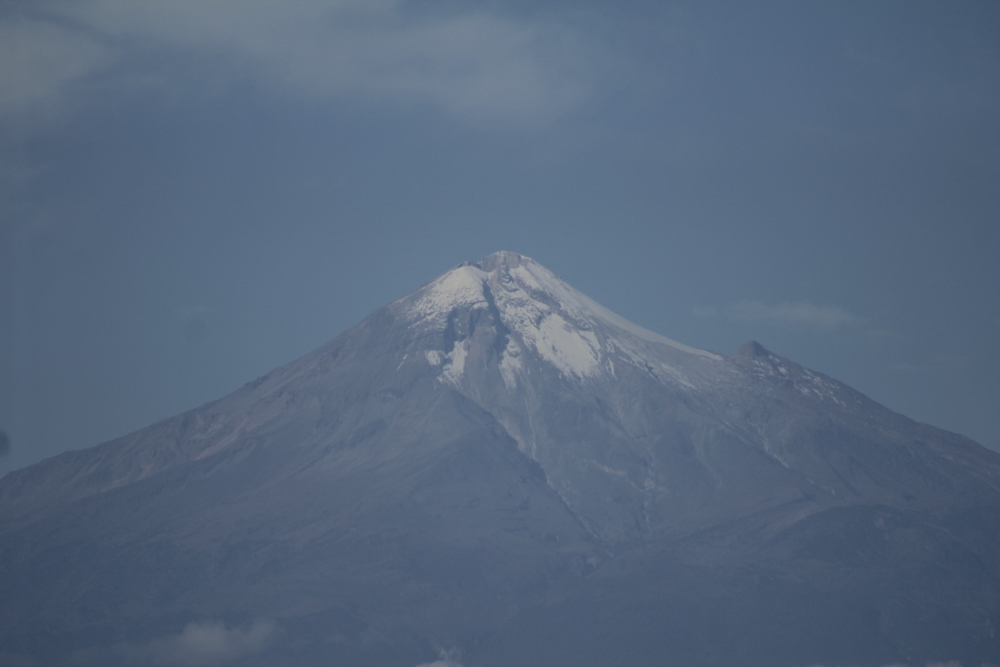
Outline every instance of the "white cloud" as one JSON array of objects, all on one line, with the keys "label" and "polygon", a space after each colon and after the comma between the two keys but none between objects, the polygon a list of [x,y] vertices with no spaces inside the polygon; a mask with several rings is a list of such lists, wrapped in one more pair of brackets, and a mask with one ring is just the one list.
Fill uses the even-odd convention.
[{"label": "white cloud", "polygon": [[459,661],[460,655],[460,651],[454,648],[452,649],[439,651],[439,660],[429,663],[422,663],[416,667],[462,667]]},{"label": "white cloud", "polygon": [[846,327],[855,327],[862,324],[862,320],[844,308],[832,305],[819,306],[806,301],[770,305],[754,300],[744,300],[731,307],[730,314],[733,319],[752,322],[766,322],[781,326],[803,326],[826,331]]},{"label": "white cloud", "polygon": [[31,117],[57,115],[62,109],[73,86],[108,66],[114,60],[111,50],[85,33],[59,24],[27,19],[0,22],[0,118],[12,119],[23,125]]},{"label": "white cloud", "polygon": [[897,371],[914,374],[928,374],[959,373],[969,368],[970,360],[967,356],[949,352],[922,356],[916,362],[897,362],[890,367]]},{"label": "white cloud", "polygon": [[129,664],[141,664],[159,667],[208,667],[225,664],[237,659],[260,652],[274,639],[276,629],[271,622],[259,621],[247,628],[229,628],[219,622],[188,623],[179,634],[162,637],[143,645],[123,644],[116,647],[116,653]]},{"label": "white cloud", "polygon": [[52,0],[29,21],[0,23],[0,114],[69,98],[68,83],[80,83],[98,74],[142,77],[128,68],[142,67],[136,54],[156,55],[162,68],[163,59],[180,54],[197,57],[204,69],[257,81],[266,86],[309,96],[352,96],[378,102],[429,105],[471,122],[544,123],[572,108],[588,97],[595,75],[585,54],[584,41],[568,27],[549,22],[530,22],[469,8],[444,14],[419,11],[398,0],[283,0],[201,0],[192,3],[169,0]]},{"label": "white cloud", "polygon": [[787,302],[770,305],[757,300],[744,300],[723,309],[708,306],[696,307],[693,312],[696,316],[708,318],[721,317],[736,321],[762,323],[785,328],[808,328],[824,332],[848,328],[859,329],[869,327],[866,321],[842,307],[833,305],[816,305],[808,301]]},{"label": "white cloud", "polygon": [[698,317],[707,318],[716,318],[720,316],[719,310],[713,306],[698,306],[693,309],[693,314]]}]

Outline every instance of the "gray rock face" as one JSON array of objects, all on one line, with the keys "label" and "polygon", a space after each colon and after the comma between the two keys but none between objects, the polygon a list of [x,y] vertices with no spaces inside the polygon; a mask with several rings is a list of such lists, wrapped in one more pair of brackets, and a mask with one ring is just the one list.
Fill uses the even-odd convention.
[{"label": "gray rock face", "polygon": [[1000,456],[970,441],[899,416],[840,383],[749,343],[729,357],[688,347],[635,326],[583,296],[527,257],[501,252],[458,267],[384,308],[318,350],[214,402],[103,445],[59,456],[0,479],[0,665],[368,665],[410,667],[438,661],[454,666],[914,664],[958,660],[970,665],[1000,661]]}]

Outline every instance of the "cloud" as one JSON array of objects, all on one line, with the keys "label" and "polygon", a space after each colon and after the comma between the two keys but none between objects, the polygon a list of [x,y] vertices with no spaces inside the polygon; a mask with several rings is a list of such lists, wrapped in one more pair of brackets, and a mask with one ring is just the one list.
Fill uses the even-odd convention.
[{"label": "cloud", "polygon": [[754,300],[744,300],[732,306],[730,311],[733,319],[750,322],[765,322],[785,327],[792,326],[802,326],[825,331],[846,327],[856,327],[862,324],[862,320],[842,307],[830,305],[818,306],[806,301],[770,305]]},{"label": "cloud", "polygon": [[827,332],[840,329],[859,329],[869,327],[866,321],[840,306],[830,305],[819,306],[807,301],[787,302],[771,305],[755,300],[744,300],[721,310],[711,306],[694,308],[695,316],[710,318],[717,317],[744,322],[762,323],[784,328],[807,328],[823,332]]},{"label": "cloud", "polygon": [[924,374],[959,373],[969,368],[970,360],[967,356],[949,352],[923,356],[916,362],[901,362],[891,365],[892,370],[914,374]]},{"label": "cloud", "polygon": [[49,117],[57,115],[65,106],[74,86],[107,67],[115,59],[112,51],[104,44],[81,31],[55,23],[26,19],[0,22],[0,117],[23,125],[33,117],[36,123],[38,115]]},{"label": "cloud", "polygon": [[422,663],[416,667],[462,667],[459,661],[460,657],[460,650],[452,648],[454,649],[443,650],[439,651],[439,660],[429,663]]},{"label": "cloud", "polygon": [[28,20],[0,22],[0,115],[70,99],[72,86],[100,76],[139,77],[134,70],[155,61],[159,72],[176,57],[196,57],[200,67],[176,70],[189,80],[194,72],[212,70],[234,79],[252,80],[279,91],[324,98],[346,96],[378,102],[435,107],[469,122],[543,124],[574,108],[589,96],[595,76],[584,40],[569,27],[550,21],[520,19],[463,7],[447,11],[413,7],[399,0],[201,0],[192,3],[169,0],[53,0]]},{"label": "cloud", "polygon": [[139,664],[160,667],[209,667],[224,664],[260,652],[274,639],[276,632],[275,625],[266,621],[259,621],[246,628],[229,628],[220,622],[189,623],[179,634],[162,637],[143,645],[123,644],[116,647],[115,653],[128,664]]}]

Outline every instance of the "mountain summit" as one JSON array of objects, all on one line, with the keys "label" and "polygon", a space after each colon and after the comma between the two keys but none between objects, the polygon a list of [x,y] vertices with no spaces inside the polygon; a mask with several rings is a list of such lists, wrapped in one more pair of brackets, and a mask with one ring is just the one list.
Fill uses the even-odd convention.
[{"label": "mountain summit", "polygon": [[457,267],[371,315],[323,347],[214,402],[106,444],[58,456],[0,479],[0,664],[312,665],[449,666],[923,664],[937,661],[1000,662],[1000,457],[969,440],[897,415],[841,383],[749,342],[729,357],[683,345],[634,325],[581,294],[530,258],[503,251]]}]

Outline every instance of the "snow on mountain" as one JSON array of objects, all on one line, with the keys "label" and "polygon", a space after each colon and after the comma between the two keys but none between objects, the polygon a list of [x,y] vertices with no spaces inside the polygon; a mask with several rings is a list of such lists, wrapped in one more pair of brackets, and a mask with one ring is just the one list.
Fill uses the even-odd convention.
[{"label": "snow on mountain", "polygon": [[[821,497],[837,502],[869,494],[894,503],[907,495],[907,483],[883,480],[876,469],[891,457],[904,472],[927,453],[927,447],[909,437],[915,425],[839,382],[772,353],[753,341],[729,357],[684,345],[637,326],[581,294],[532,259],[510,252],[497,252],[476,263],[464,263],[389,306],[389,311],[420,336],[424,357],[442,383],[459,391],[499,422],[525,452],[543,467],[553,488],[595,535],[607,537],[686,522],[677,507],[701,506],[701,521],[742,514],[747,478],[770,478],[771,504]],[[622,505],[640,509],[612,513],[593,502],[593,491],[600,486],[606,495],[630,500]],[[959,448],[949,454],[950,460],[976,470],[979,451]],[[853,443],[848,456],[830,456],[825,440],[835,437]],[[994,491],[1000,484],[995,473],[982,473],[980,481]],[[569,430],[546,427],[555,418],[567,423]],[[873,446],[888,431],[895,434],[888,445]]]},{"label": "snow on mountain", "polygon": [[[389,306],[419,330],[444,330],[455,310],[468,309],[494,312],[503,328],[512,334],[501,353],[499,365],[506,387],[516,389],[518,375],[524,368],[522,357],[528,349],[566,376],[580,380],[614,374],[614,360],[623,360],[691,387],[684,372],[661,354],[650,354],[651,350],[664,346],[701,360],[721,362],[724,358],[714,353],[690,347],[651,332],[628,321],[570,287],[550,271],[529,258],[509,252],[497,252],[475,264],[462,264],[433,281],[417,292]],[[432,365],[442,364],[442,379],[456,385],[462,377],[470,340],[455,340],[450,350],[428,351]],[[659,361],[655,369],[649,364],[651,357]]]},{"label": "snow on mountain", "polygon": [[218,400],[108,443],[53,458],[0,479],[0,664],[126,665],[146,647],[162,647],[194,628],[217,628],[220,638],[250,635],[259,622],[275,630],[244,665],[409,665],[427,663],[445,646],[461,647],[463,665],[599,665],[628,664],[741,665],[992,663],[1000,660],[995,620],[1000,618],[1000,458],[975,443],[899,416],[845,385],[750,342],[726,357],[678,343],[633,325],[570,287],[538,263],[514,253],[499,253],[462,265],[371,315],[325,345]]}]

